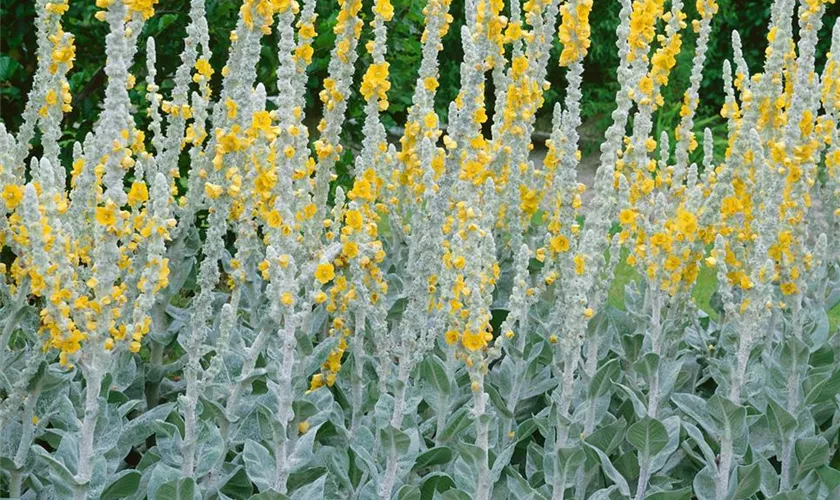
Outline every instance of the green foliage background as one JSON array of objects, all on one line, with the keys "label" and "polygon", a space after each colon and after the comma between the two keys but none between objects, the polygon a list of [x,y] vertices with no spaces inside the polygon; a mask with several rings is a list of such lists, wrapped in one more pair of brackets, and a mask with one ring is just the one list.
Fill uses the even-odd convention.
[{"label": "green foliage background", "polygon": [[[77,58],[70,79],[74,110],[65,118],[64,151],[69,155],[70,145],[90,131],[99,114],[106,80],[104,74],[106,26],[94,18],[97,9],[92,1],[73,0],[65,17],[64,28],[76,36]],[[721,73],[724,60],[732,55],[729,33],[737,29],[742,37],[747,61],[752,71],[760,70],[766,44],[766,31],[769,20],[769,1],[721,0],[719,13],[715,18],[701,92],[700,126],[717,126],[722,123],[717,113],[723,100]],[[34,1],[0,0],[0,115],[7,128],[18,129],[36,65]],[[582,146],[585,154],[596,152],[614,104],[616,86],[615,69],[617,62],[615,29],[618,22],[620,3],[614,0],[595,1],[591,16],[592,46],[585,62],[583,114],[587,128]],[[387,127],[403,124],[412,96],[420,60],[420,38],[423,28],[423,0],[394,0],[395,18],[389,25],[388,58],[391,65],[390,107],[384,118]],[[179,63],[188,16],[189,0],[160,0],[155,16],[146,23],[134,69],[138,81],[131,94],[134,104],[141,109],[145,106],[145,38],[154,35],[158,49],[158,79],[165,96],[173,86],[172,77]],[[320,114],[317,93],[326,74],[330,51],[334,42],[332,31],[337,13],[337,3],[331,0],[317,0],[318,19],[313,62],[310,71],[307,115],[314,126]],[[459,32],[464,19],[463,1],[455,0],[450,8],[455,20],[444,42],[437,107],[445,124],[448,103],[457,95],[461,55]],[[217,90],[221,77],[218,71],[225,63],[230,43],[228,37],[236,22],[241,1],[236,0],[206,0],[213,63],[217,71],[212,82]],[[682,94],[687,87],[696,36],[689,27],[684,31],[683,50],[665,93],[667,102],[672,103],[657,114],[657,133],[674,128]],[[560,44],[555,41],[548,77],[551,84],[537,129],[549,130],[552,106],[563,98],[563,70],[556,65]],[[276,36],[264,37],[259,79],[270,93],[275,89]],[[345,127],[345,140],[348,145],[359,144],[364,103],[355,92],[348,106],[349,127]],[[831,6],[819,38],[818,60],[823,60],[830,41],[830,30],[840,6]],[[369,57],[362,48],[371,34],[367,25],[360,46],[361,60],[357,67],[356,82],[360,81]],[[346,168],[352,155],[352,148],[347,148],[346,158],[341,162],[339,183],[349,179]],[[689,22],[697,17],[694,2],[688,0],[685,7]],[[365,2],[365,18],[370,20],[370,2]]]}]

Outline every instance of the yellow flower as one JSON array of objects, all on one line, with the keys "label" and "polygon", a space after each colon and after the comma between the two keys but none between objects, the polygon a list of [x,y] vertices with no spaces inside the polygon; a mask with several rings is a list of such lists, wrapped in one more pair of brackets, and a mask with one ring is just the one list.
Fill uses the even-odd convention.
[{"label": "yellow flower", "polygon": [[360,90],[365,99],[369,100],[376,95],[381,100],[385,100],[387,91],[390,90],[390,82],[388,81],[389,71],[389,63],[383,61],[382,63],[372,64],[369,66],[364,76]]},{"label": "yellow flower", "polygon": [[470,351],[476,351],[482,349],[486,344],[485,336],[483,332],[477,331],[473,331],[466,329],[462,337],[462,343],[465,348]]},{"label": "yellow flower", "polygon": [[131,10],[138,12],[141,14],[144,20],[148,20],[150,18],[154,15],[154,7],[158,2],[158,0],[124,0],[125,5]]},{"label": "yellow flower", "polygon": [[281,214],[276,210],[271,210],[267,215],[266,219],[268,226],[272,228],[276,228],[280,227],[283,223],[283,218]]},{"label": "yellow flower", "polygon": [[195,64],[195,67],[199,75],[203,76],[206,78],[210,78],[214,74],[214,70],[208,61],[203,58],[199,58]]},{"label": "yellow flower", "polygon": [[205,183],[205,193],[207,197],[213,199],[217,198],[223,194],[224,190],[221,186],[211,183]]},{"label": "yellow flower", "polygon": [[281,303],[286,306],[290,306],[294,304],[294,298],[291,292],[284,292],[281,296]]},{"label": "yellow flower", "polygon": [[584,273],[585,265],[585,260],[583,255],[579,254],[574,257],[575,271],[577,275],[581,275]]},{"label": "yellow flower", "polygon": [[129,351],[133,353],[138,353],[141,347],[141,343],[138,341],[132,341],[129,346]]},{"label": "yellow flower", "polygon": [[139,204],[148,200],[148,191],[147,187],[145,183],[141,181],[134,181],[128,194],[128,201],[130,205],[135,206]]},{"label": "yellow flower", "polygon": [[355,258],[359,253],[359,249],[357,243],[350,241],[346,241],[343,247],[343,255],[349,259]]},{"label": "yellow flower", "polygon": [[353,230],[358,230],[362,228],[363,220],[361,213],[357,210],[348,210],[345,214],[345,224]]},{"label": "yellow flower", "polygon": [[637,215],[638,215],[636,211],[632,209],[625,209],[620,212],[619,217],[619,222],[623,225],[634,225],[636,220]]},{"label": "yellow flower", "polygon": [[787,282],[780,285],[780,291],[785,295],[790,295],[794,294],[798,292],[798,288],[796,284],[791,282]]},{"label": "yellow flower", "polygon": [[322,263],[317,266],[315,273],[315,277],[321,284],[325,284],[332,280],[335,276],[334,270],[334,266],[330,263]]},{"label": "yellow flower", "polygon": [[317,292],[314,299],[316,304],[320,304],[326,301],[327,297],[326,293],[322,291],[318,291],[320,292]]},{"label": "yellow flower", "polygon": [[389,0],[377,0],[374,7],[374,11],[382,17],[386,21],[390,21],[392,18],[394,13],[394,9],[392,5]]},{"label": "yellow flower", "polygon": [[310,429],[311,425],[308,421],[304,420],[298,424],[298,430],[299,434],[304,434]]},{"label": "yellow flower", "polygon": [[565,236],[561,235],[557,235],[552,238],[549,243],[551,248],[555,253],[559,253],[568,251],[570,246],[569,241]]},{"label": "yellow flower", "polygon": [[23,189],[19,186],[15,184],[10,184],[4,187],[2,195],[8,209],[13,210],[19,205],[22,200],[23,196]]},{"label": "yellow flower", "polygon": [[226,98],[225,105],[227,109],[227,117],[230,119],[235,119],[237,115],[237,103],[230,98]]},{"label": "yellow flower", "polygon": [[677,228],[683,235],[691,237],[688,241],[693,241],[693,236],[697,231],[698,227],[697,218],[693,213],[681,208],[679,208],[677,212],[677,217],[676,224]]},{"label": "yellow flower", "polygon": [[459,332],[456,330],[452,329],[452,330],[447,331],[445,335],[445,340],[448,345],[453,345],[458,342],[459,336]]},{"label": "yellow flower", "polygon": [[96,220],[99,224],[108,228],[113,228],[117,221],[117,207],[110,199],[105,206],[96,208],[95,216]]}]

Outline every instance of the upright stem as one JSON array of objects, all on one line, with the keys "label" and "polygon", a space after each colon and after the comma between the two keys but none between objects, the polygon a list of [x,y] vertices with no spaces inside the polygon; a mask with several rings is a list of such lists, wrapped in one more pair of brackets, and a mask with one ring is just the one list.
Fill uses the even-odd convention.
[{"label": "upright stem", "polygon": [[[518,354],[510,357],[514,361],[513,376],[513,386],[507,401],[507,410],[514,415],[521,396],[524,374],[527,369],[523,359],[524,342],[528,326],[527,321],[527,313],[520,321],[520,335],[516,338],[517,350]],[[510,434],[515,423],[515,415],[510,418],[506,418],[505,421],[502,438],[503,443],[507,444],[511,442],[513,438]]]},{"label": "upright stem", "polygon": [[[399,381],[397,391],[395,395],[394,406],[390,423],[393,428],[397,429],[401,428],[403,408],[408,383],[408,379],[410,375],[408,362],[405,360],[399,364]],[[398,458],[396,454],[396,450],[393,446],[388,451],[387,461],[385,475],[380,487],[380,498],[384,500],[390,499],[395,481],[398,464]]]},{"label": "upright stem", "polygon": [[478,390],[473,392],[474,408],[474,414],[476,425],[476,445],[481,451],[481,457],[478,474],[475,499],[479,500],[485,500],[489,499],[492,487],[489,466],[489,425],[485,418],[486,406],[486,395],[484,391],[484,378],[483,374],[479,373],[478,377]]},{"label": "upright stem", "polygon": [[35,408],[42,388],[42,382],[40,379],[36,385],[30,392],[26,398],[22,417],[20,437],[17,451],[14,457],[14,469],[10,471],[10,479],[9,490],[11,499],[20,497],[22,492],[23,470],[28,453],[33,441]]},{"label": "upright stem", "polygon": [[194,459],[197,435],[196,434],[196,411],[198,395],[197,391],[198,387],[197,372],[188,368],[185,372],[187,382],[184,413],[184,438],[182,442],[182,462],[181,472],[184,477],[192,477],[194,466]]},{"label": "upright stem", "polygon": [[152,340],[150,351],[150,359],[149,363],[150,367],[149,374],[152,375],[146,379],[145,393],[147,408],[152,409],[158,405],[159,399],[160,384],[162,380],[162,372],[164,345]]},{"label": "upright stem", "polygon": [[87,498],[88,483],[91,479],[94,438],[94,434],[99,412],[99,397],[101,390],[101,385],[103,376],[98,359],[95,355],[87,374],[87,381],[84,416],[81,433],[81,439],[79,445],[79,455],[77,480],[84,485],[75,488],[75,496],[76,500],[82,500]]},{"label": "upright stem", "polygon": [[720,462],[717,475],[718,477],[717,483],[716,498],[723,499],[727,497],[729,489],[729,480],[733,448],[733,442],[732,429],[727,421],[724,426],[724,434],[721,441],[720,458]]},{"label": "upright stem", "polygon": [[355,430],[360,422],[364,400],[364,337],[365,323],[366,319],[364,310],[360,310],[356,315],[355,324],[355,332],[353,340],[354,370],[352,380],[352,406],[351,431]]},{"label": "upright stem", "polygon": [[[650,330],[650,335],[652,352],[661,358],[662,343],[661,340],[661,313],[662,307],[661,300],[662,294],[657,290],[653,292],[652,305],[652,314]],[[660,381],[659,370],[658,368],[652,375],[650,383],[648,398],[648,415],[654,419],[658,411],[659,397],[659,385]]]},{"label": "upright stem", "polygon": [[17,326],[18,322],[23,311],[23,307],[17,307],[7,318],[2,331],[0,334],[0,370],[5,370],[5,353],[6,353],[11,335]]},{"label": "upright stem", "polygon": [[[571,402],[572,391],[574,387],[574,376],[580,356],[580,348],[574,348],[566,357],[563,368],[561,385],[558,388],[561,392],[557,410],[558,416],[556,423],[556,433],[554,447],[554,456],[557,457],[560,449],[566,445],[568,434],[568,428],[565,423],[569,416],[569,409]],[[565,495],[565,486],[566,478],[565,471],[562,471],[558,460],[554,459],[553,492],[552,498],[555,500],[563,500]]]},{"label": "upright stem", "polygon": [[[438,394],[438,409],[436,417],[436,422],[435,445],[439,446],[443,445],[443,440],[442,438],[446,423],[449,414],[450,396],[445,394]],[[454,380],[453,358],[451,354],[451,350],[447,350],[446,354],[445,367],[447,378],[450,380]]]},{"label": "upright stem", "polygon": [[289,473],[286,462],[289,451],[288,450],[289,433],[288,424],[293,418],[291,409],[293,400],[291,383],[294,364],[294,357],[296,344],[294,324],[288,323],[283,330],[282,363],[280,369],[278,402],[280,410],[277,415],[277,424],[279,431],[275,433],[275,459],[276,463],[275,480],[275,490],[282,494],[286,494]]},{"label": "upright stem", "polygon": [[[787,408],[788,412],[796,418],[798,414],[800,384],[799,373],[799,369],[796,340],[801,340],[802,328],[800,315],[801,307],[801,296],[797,296],[794,300],[791,314],[792,326],[792,335],[789,340],[792,354],[792,364],[787,383],[787,391],[788,395]],[[783,446],[781,461],[781,473],[779,490],[782,492],[790,490],[791,484],[791,462],[793,458],[793,439],[785,439]]]},{"label": "upright stem", "polygon": [[640,461],[640,473],[635,498],[635,500],[642,500],[645,495],[647,483],[650,475],[650,458],[645,452]]}]

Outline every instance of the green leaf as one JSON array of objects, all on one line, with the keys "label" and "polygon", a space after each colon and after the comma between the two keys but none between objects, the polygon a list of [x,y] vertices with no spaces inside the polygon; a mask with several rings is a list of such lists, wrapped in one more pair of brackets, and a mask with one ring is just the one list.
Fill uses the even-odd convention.
[{"label": "green leaf", "polygon": [[468,408],[463,405],[449,417],[441,437],[441,442],[447,442],[467,428],[471,426],[471,421],[468,415]]},{"label": "green leaf", "polygon": [[712,465],[706,465],[700,472],[696,474],[693,480],[693,491],[698,500],[716,500],[716,468]]},{"label": "green leaf", "polygon": [[686,487],[678,490],[668,491],[663,491],[652,493],[646,496],[644,500],[690,500],[692,497],[692,491],[690,487]]},{"label": "green leaf", "polygon": [[706,406],[706,401],[702,398],[693,394],[683,393],[674,393],[671,398],[678,408],[696,422],[709,434],[716,437],[718,434],[718,428],[708,414]]},{"label": "green leaf", "polygon": [[621,373],[620,361],[616,358],[613,358],[601,366],[596,372],[589,384],[589,399],[595,399],[607,393],[615,382],[619,381]]},{"label": "green leaf", "polygon": [[249,500],[288,500],[288,496],[278,493],[274,491],[265,491],[251,496]]},{"label": "green leaf", "polygon": [[416,485],[404,485],[397,491],[397,500],[421,500],[421,492],[420,488]]},{"label": "green leaf", "polygon": [[174,14],[168,13],[161,16],[158,25],[158,35],[162,32],[171,24],[177,20],[177,16]]},{"label": "green leaf", "polygon": [[425,357],[420,366],[422,376],[425,381],[429,383],[440,393],[449,396],[451,393],[451,384],[442,361],[435,355],[430,355]]},{"label": "green leaf", "polygon": [[840,471],[826,465],[824,465],[817,468],[816,472],[824,485],[831,491],[840,486]]},{"label": "green leaf", "polygon": [[484,388],[494,406],[494,408],[507,418],[514,418],[514,414],[509,410],[506,403],[501,396],[496,388],[490,383],[486,383]]},{"label": "green leaf", "polygon": [[735,403],[724,397],[719,394],[716,394],[709,399],[707,406],[707,410],[712,417],[729,429],[733,436],[737,437],[742,435],[747,431],[746,418],[746,408]]},{"label": "green leaf", "polygon": [[822,437],[809,437],[796,440],[794,447],[795,452],[798,462],[799,477],[803,477],[806,472],[829,463],[830,454],[828,442]]},{"label": "green leaf", "polygon": [[183,478],[162,484],[157,490],[154,500],[195,500],[198,496],[195,487],[195,481],[191,478]]},{"label": "green leaf", "polygon": [[647,406],[642,400],[637,392],[633,389],[629,387],[619,383],[615,383],[628,397],[633,407],[635,415],[639,418],[644,418],[647,414]]},{"label": "green leaf", "polygon": [[618,446],[623,442],[627,425],[623,417],[609,425],[603,426],[585,438],[586,442],[597,447],[609,455]]},{"label": "green leaf", "polygon": [[737,472],[738,482],[732,497],[735,500],[742,500],[750,497],[760,489],[761,483],[761,471],[758,463],[754,463],[746,466],[737,466]]},{"label": "green leaf", "polygon": [[395,449],[398,456],[404,455],[408,450],[410,443],[410,438],[408,434],[392,426],[388,426],[380,431],[380,437],[384,449],[387,450]]},{"label": "green leaf", "polygon": [[245,443],[242,455],[248,477],[260,490],[268,490],[274,485],[275,461],[267,449],[259,443],[249,439]]},{"label": "green leaf", "polygon": [[656,353],[648,352],[643,355],[641,359],[633,363],[633,370],[649,380],[658,371],[660,363],[660,358]]},{"label": "green leaf", "polygon": [[456,486],[455,483],[451,477],[445,473],[441,472],[434,472],[424,476],[421,486],[421,495],[424,500],[434,498],[436,492],[444,492]]},{"label": "green leaf", "polygon": [[830,377],[816,384],[806,395],[805,400],[805,404],[818,404],[833,399],[840,391],[840,370],[833,373]]},{"label": "green leaf", "polygon": [[418,455],[412,468],[413,471],[437,465],[443,465],[449,463],[453,457],[453,452],[449,447],[443,446],[441,447],[436,447]]},{"label": "green leaf", "polygon": [[324,489],[326,478],[323,467],[318,469],[322,474],[316,479],[298,488],[292,492],[290,496],[291,500],[311,500],[325,498],[324,493]]},{"label": "green leaf", "polygon": [[43,459],[47,462],[51,470],[57,474],[57,476],[65,482],[67,487],[72,487],[79,484],[74,476],[67,468],[64,464],[56,459],[43,448],[41,446],[33,445],[31,449],[34,453]]},{"label": "green leaf", "polygon": [[127,497],[135,493],[139,486],[141,474],[134,470],[122,470],[117,476],[103,491],[99,500],[114,500]]},{"label": "green leaf", "polygon": [[8,56],[4,55],[0,57],[0,81],[8,82],[12,79],[14,75],[21,66],[17,61]]},{"label": "green leaf", "polygon": [[646,417],[627,428],[627,441],[639,451],[640,457],[651,457],[655,455],[667,445],[668,441],[668,435],[665,426],[659,421],[650,417]]},{"label": "green leaf", "polygon": [[216,465],[222,457],[224,450],[224,445],[222,436],[218,427],[209,421],[204,421],[198,436],[198,445],[196,451],[197,460],[195,473],[197,477],[202,477],[211,471]]},{"label": "green leaf", "polygon": [[478,470],[481,461],[485,459],[483,451],[478,446],[464,442],[458,442],[457,449],[460,457],[468,466],[474,470]]},{"label": "green leaf", "polygon": [[605,453],[596,447],[584,442],[587,447],[595,453],[600,462],[605,475],[618,487],[620,493],[626,497],[630,497],[630,491],[629,486],[626,480],[618,471]]}]

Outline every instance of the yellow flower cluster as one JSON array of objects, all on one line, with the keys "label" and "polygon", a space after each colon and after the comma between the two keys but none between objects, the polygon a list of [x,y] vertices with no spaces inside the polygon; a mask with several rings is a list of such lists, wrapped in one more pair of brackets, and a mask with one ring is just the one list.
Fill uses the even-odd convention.
[{"label": "yellow flower cluster", "polygon": [[589,17],[593,4],[593,0],[578,0],[580,1],[564,4],[561,8],[561,24],[559,28],[559,39],[563,46],[559,61],[560,66],[567,66],[574,62],[580,61],[587,53],[590,46],[590,32]]},{"label": "yellow flower cluster", "polygon": [[389,65],[386,61],[381,63],[371,64],[365,74],[361,85],[360,92],[367,101],[375,97],[379,99],[379,104],[381,111],[388,108],[387,93],[390,89],[389,74]]}]

